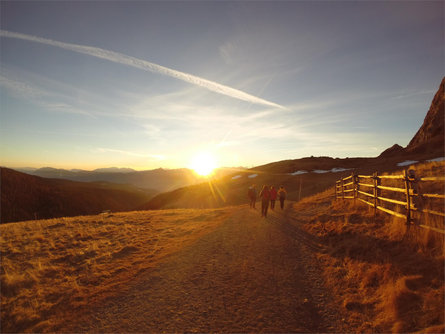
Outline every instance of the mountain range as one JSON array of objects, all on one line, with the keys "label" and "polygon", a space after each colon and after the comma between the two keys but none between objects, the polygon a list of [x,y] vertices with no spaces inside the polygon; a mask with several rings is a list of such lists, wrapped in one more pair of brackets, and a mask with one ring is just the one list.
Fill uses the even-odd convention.
[{"label": "mountain range", "polygon": [[109,168],[100,168],[90,171],[82,169],[72,169],[68,170],[62,169],[58,169],[50,167],[37,168],[27,167],[22,168],[17,168],[16,170],[26,173],[31,174],[49,173],[53,173],[56,175],[59,173],[67,173],[69,176],[69,172],[76,173],[88,172],[101,173],[124,173],[135,172],[135,170],[131,168],[107,167]]},{"label": "mountain range", "polygon": [[[58,169],[50,167],[38,168],[40,169],[24,168],[18,168],[15,170],[32,175],[46,178],[63,179],[80,182],[106,182],[132,185],[139,188],[143,188],[160,192],[170,191],[177,188],[195,184],[202,182],[204,178],[198,175],[193,171],[187,168],[175,169],[166,169],[160,168],[152,170],[136,171],[130,168],[119,168],[115,167],[95,169],[91,171],[83,170],[74,170]],[[215,175],[219,177],[232,173],[234,168],[219,168],[215,171]]]},{"label": "mountain range", "polygon": [[171,190],[176,188],[193,184],[201,181],[199,176],[189,169],[159,169],[143,171],[138,171],[128,168],[118,168],[114,167],[97,169],[92,171],[82,170],[73,170],[59,169],[47,167],[31,170],[19,170],[31,175],[47,178],[59,179],[63,179],[80,182],[108,182],[120,184],[129,184],[140,188],[153,189],[159,192]]},{"label": "mountain range", "polygon": [[28,220],[92,214],[98,214],[105,210],[118,211],[128,211],[146,202],[157,192],[153,190],[143,189],[132,186],[105,182],[78,182],[60,179],[49,179],[30,175],[6,168],[0,168],[1,194],[1,223]]}]

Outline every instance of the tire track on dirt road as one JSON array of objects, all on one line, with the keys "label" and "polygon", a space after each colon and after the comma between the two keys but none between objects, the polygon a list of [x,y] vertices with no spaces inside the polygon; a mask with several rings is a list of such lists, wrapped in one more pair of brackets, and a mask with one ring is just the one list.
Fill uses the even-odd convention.
[{"label": "tire track on dirt road", "polygon": [[339,310],[340,308],[335,302],[333,297],[327,289],[323,280],[323,273],[322,266],[315,254],[327,253],[328,249],[326,246],[320,243],[310,234],[298,227],[298,223],[294,216],[298,217],[298,213],[293,212],[293,216],[289,214],[293,211],[293,202],[289,202],[284,211],[278,209],[271,211],[267,219],[290,238],[293,239],[301,256],[299,259],[301,266],[304,270],[303,274],[306,280],[312,283],[308,285],[308,298],[313,304],[323,323],[327,324],[326,331],[333,332],[346,332],[348,331],[344,316]]},{"label": "tire track on dirt road", "polygon": [[212,231],[198,239],[192,244],[167,257],[154,268],[137,276],[124,292],[120,292],[85,311],[85,316],[66,326],[62,331],[86,332],[278,332],[339,332],[333,320],[323,308],[326,304],[320,295],[325,294],[320,277],[309,253],[313,251],[294,240],[281,224],[285,218],[274,214],[266,219],[260,217],[258,210],[250,209],[246,206],[233,207],[233,214],[221,223]]}]

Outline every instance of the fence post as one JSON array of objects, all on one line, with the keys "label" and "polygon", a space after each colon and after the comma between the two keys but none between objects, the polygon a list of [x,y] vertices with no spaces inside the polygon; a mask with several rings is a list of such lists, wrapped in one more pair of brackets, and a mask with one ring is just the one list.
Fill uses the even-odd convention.
[{"label": "fence post", "polygon": [[410,189],[411,201],[410,203],[412,207],[420,211],[422,210],[423,206],[423,199],[419,186],[417,177],[414,170],[410,169],[412,170],[408,170],[408,178],[410,182]]},{"label": "fence post", "polygon": [[410,178],[407,170],[404,170],[404,177],[406,193],[406,217],[406,225],[408,225],[409,226],[411,222],[411,208],[410,189]]},{"label": "fence post", "polygon": [[356,177],[355,172],[352,172],[351,177],[352,175],[352,181],[353,185],[352,186],[353,191],[354,205],[356,202],[357,195],[356,186],[357,182],[356,181]]},{"label": "fence post", "polygon": [[335,184],[335,200],[337,200],[337,191],[338,181],[336,181]]},{"label": "fence post", "polygon": [[356,198],[359,198],[359,196],[360,184],[359,186],[360,180],[358,173],[356,176]]},{"label": "fence post", "polygon": [[341,180],[341,185],[342,197],[343,202],[344,200],[344,181],[342,177]]},{"label": "fence post", "polygon": [[378,176],[378,172],[374,172],[373,175],[374,186],[373,190],[374,198],[374,219],[375,221],[377,208],[378,198],[380,194],[378,187],[380,184],[380,179]]}]

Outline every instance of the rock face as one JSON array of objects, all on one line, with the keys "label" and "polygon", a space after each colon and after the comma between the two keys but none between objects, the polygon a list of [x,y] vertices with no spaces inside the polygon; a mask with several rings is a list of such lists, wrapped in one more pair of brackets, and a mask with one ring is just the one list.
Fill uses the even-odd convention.
[{"label": "rock face", "polygon": [[412,139],[406,148],[406,151],[412,153],[421,153],[432,152],[444,155],[445,140],[444,127],[444,101],[445,97],[444,94],[445,78],[443,78],[438,91],[435,95],[429,110],[424,120],[423,124]]}]

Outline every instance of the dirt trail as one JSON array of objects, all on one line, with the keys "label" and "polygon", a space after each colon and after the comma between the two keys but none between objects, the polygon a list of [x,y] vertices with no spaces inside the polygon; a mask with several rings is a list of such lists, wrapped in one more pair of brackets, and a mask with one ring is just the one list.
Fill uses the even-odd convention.
[{"label": "dirt trail", "polygon": [[324,251],[321,246],[313,243],[309,237],[291,223],[286,212],[271,212],[266,219],[260,217],[259,211],[243,206],[235,208],[233,214],[211,232],[201,237],[194,243],[171,255],[153,269],[140,274],[125,291],[90,308],[87,315],[68,324],[61,330],[97,332],[176,332],[181,331],[216,332],[343,332],[341,317],[330,302],[331,298],[325,290],[314,253]]}]

